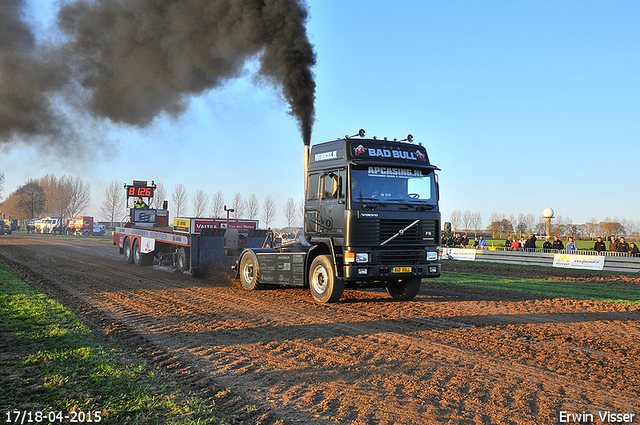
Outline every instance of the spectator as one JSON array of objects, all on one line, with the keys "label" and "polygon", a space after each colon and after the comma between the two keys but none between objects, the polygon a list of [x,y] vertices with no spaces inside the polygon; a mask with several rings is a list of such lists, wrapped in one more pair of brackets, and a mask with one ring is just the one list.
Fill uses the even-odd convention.
[{"label": "spectator", "polygon": [[633,256],[640,256],[640,251],[638,247],[637,247],[635,243],[630,243],[630,249],[629,253]]},{"label": "spectator", "polygon": [[512,241],[510,235],[507,235],[507,237],[505,241],[505,245],[504,245],[506,250],[512,249],[511,248]]},{"label": "spectator", "polygon": [[547,237],[546,236],[545,241],[543,244],[543,248],[544,252],[549,252],[552,248],[552,244],[549,239],[549,237]]},{"label": "spectator", "polygon": [[523,249],[524,249],[526,241],[524,237],[525,236],[521,236],[520,240],[519,241],[521,251]]},{"label": "spectator", "polygon": [[520,244],[516,238],[513,238],[511,245],[512,250],[516,250],[520,249]]},{"label": "spectator", "polygon": [[465,248],[467,247],[469,242],[468,238],[466,234],[464,234],[461,238],[461,244],[463,248]]},{"label": "spectator", "polygon": [[473,247],[477,249],[479,245],[479,240],[476,236],[474,242]]},{"label": "spectator", "polygon": [[618,252],[624,253],[628,253],[630,250],[629,244],[625,241],[624,237],[621,237],[618,242],[617,251]]},{"label": "spectator", "polygon": [[564,245],[562,241],[557,237],[559,236],[555,236],[552,244],[552,248],[555,250],[560,251],[564,249]]},{"label": "spectator", "polygon": [[606,246],[601,237],[598,237],[597,240],[594,245],[594,251],[598,252],[598,253],[606,251]]},{"label": "spectator", "polygon": [[484,236],[480,236],[480,238],[478,248],[483,249],[486,247],[486,242],[483,237]]},{"label": "spectator", "polygon": [[617,252],[618,250],[618,242],[613,234],[610,237],[610,242],[609,251],[613,252]]},{"label": "spectator", "polygon": [[577,245],[574,241],[572,237],[569,237],[569,241],[567,245],[567,253],[572,254],[578,253],[577,252]]},{"label": "spectator", "polygon": [[533,233],[530,233],[529,237],[526,241],[524,245],[525,250],[530,251],[535,250],[536,248],[536,243],[537,239]]}]

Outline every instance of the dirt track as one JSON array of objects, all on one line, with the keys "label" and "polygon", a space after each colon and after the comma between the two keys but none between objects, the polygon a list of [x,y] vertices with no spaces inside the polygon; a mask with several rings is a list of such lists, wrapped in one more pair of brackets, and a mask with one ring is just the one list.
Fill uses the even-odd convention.
[{"label": "dirt track", "polygon": [[[571,414],[592,413],[599,424],[598,411],[635,414],[633,423],[640,423],[640,309],[623,305],[475,289],[428,282],[413,302],[394,302],[383,291],[347,291],[339,304],[317,305],[305,289],[278,289],[244,292],[220,273],[204,280],[127,265],[115,246],[44,236],[16,234],[0,238],[0,260],[37,288],[62,302],[114,341],[135,350],[183,384],[207,397],[215,397],[219,407],[242,423],[471,424],[559,424],[561,411]],[[458,262],[449,267],[493,273],[512,273],[512,269]],[[577,282],[595,275],[577,273]]]}]

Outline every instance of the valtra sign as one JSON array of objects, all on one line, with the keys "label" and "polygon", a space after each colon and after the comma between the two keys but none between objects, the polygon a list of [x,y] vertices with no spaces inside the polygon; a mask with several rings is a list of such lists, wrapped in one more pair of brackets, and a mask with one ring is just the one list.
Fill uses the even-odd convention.
[{"label": "valtra sign", "polygon": [[244,234],[248,233],[249,231],[258,229],[258,220],[234,219],[229,221],[227,226],[227,219],[217,218],[174,218],[174,231],[192,234],[199,234],[206,229],[238,229],[239,233]]}]

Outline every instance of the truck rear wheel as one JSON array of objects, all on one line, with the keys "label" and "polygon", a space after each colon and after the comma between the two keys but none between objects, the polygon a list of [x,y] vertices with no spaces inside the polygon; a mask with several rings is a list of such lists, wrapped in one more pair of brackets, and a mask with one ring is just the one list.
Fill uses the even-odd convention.
[{"label": "truck rear wheel", "polygon": [[241,257],[239,273],[240,279],[240,283],[243,289],[248,290],[254,290],[261,289],[262,287],[258,280],[259,272],[259,264],[254,252],[248,251]]},{"label": "truck rear wheel", "polygon": [[134,263],[134,259],[131,244],[131,242],[129,238],[125,238],[123,245],[124,245],[124,252],[127,263],[132,264]]},{"label": "truck rear wheel", "polygon": [[413,277],[401,281],[397,283],[388,285],[387,290],[388,292],[394,300],[403,301],[410,300],[414,298],[418,293],[420,289],[422,279],[419,277]]},{"label": "truck rear wheel", "polygon": [[333,262],[329,255],[320,255],[313,260],[309,272],[309,285],[310,291],[314,299],[320,303],[330,303],[338,301],[341,298],[344,291],[344,282],[335,278],[335,274]]}]

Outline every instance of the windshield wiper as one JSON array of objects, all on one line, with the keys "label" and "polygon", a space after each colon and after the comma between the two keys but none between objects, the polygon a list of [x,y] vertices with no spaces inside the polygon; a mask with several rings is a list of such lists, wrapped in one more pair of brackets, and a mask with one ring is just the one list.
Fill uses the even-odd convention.
[{"label": "windshield wiper", "polygon": [[382,200],[378,198],[368,197],[359,197],[355,200],[358,202],[372,202],[376,205],[374,206],[370,206],[373,208],[377,207],[377,205],[381,205],[381,206],[385,207],[388,205],[385,203],[380,201]]}]

